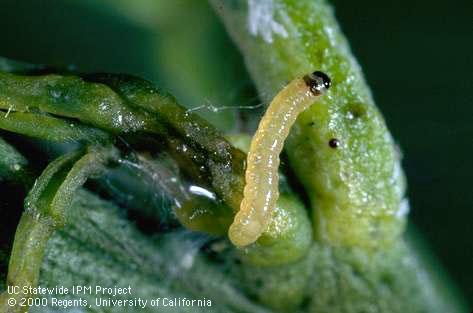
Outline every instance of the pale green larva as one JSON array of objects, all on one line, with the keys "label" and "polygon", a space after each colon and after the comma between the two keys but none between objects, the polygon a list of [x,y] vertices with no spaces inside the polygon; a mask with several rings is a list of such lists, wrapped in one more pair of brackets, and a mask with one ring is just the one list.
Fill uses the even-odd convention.
[{"label": "pale green larva", "polygon": [[246,246],[256,241],[266,229],[270,221],[271,215],[279,195],[278,186],[279,181],[278,170],[280,161],[279,156],[282,150],[284,142],[289,133],[291,127],[296,120],[298,115],[315,102],[330,86],[330,78],[324,73],[318,71],[293,80],[282,90],[276,96],[272,101],[263,117],[253,138],[247,157],[247,166],[245,175],[246,183],[244,190],[244,196],[239,211],[236,215],[232,224],[229,229],[229,238],[237,246]]}]

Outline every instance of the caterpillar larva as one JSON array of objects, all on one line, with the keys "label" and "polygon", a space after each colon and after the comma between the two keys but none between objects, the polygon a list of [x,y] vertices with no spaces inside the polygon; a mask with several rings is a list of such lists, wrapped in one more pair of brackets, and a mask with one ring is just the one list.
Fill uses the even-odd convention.
[{"label": "caterpillar larva", "polygon": [[247,156],[247,166],[245,176],[246,182],[243,199],[239,211],[236,215],[232,224],[229,229],[229,238],[237,246],[246,246],[256,241],[265,230],[270,221],[271,215],[279,195],[278,187],[279,179],[278,175],[279,155],[282,150],[284,142],[289,133],[290,128],[296,120],[297,116],[315,102],[330,86],[330,79],[325,73],[317,71],[311,74],[295,79],[276,95],[270,104],[260,123],[251,143],[250,149]]}]

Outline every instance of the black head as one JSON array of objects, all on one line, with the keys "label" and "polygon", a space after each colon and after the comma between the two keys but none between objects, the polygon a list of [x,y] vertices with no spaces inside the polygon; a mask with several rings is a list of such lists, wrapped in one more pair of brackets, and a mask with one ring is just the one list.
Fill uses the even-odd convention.
[{"label": "black head", "polygon": [[324,93],[325,92],[330,88],[331,84],[331,80],[328,75],[320,71],[316,71],[312,73],[304,76],[303,78],[306,84],[310,89],[311,92],[315,95],[319,95]]}]

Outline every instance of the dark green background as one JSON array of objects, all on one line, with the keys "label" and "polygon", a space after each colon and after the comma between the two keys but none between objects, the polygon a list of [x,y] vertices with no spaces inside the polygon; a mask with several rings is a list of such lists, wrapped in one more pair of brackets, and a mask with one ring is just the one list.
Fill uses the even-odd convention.
[{"label": "dark green background", "polygon": [[[368,82],[394,136],[404,151],[404,167],[408,175],[411,218],[472,304],[473,300],[473,98],[473,3],[469,1],[376,1],[372,0],[350,1],[335,0],[337,15],[365,72]],[[219,95],[220,90],[213,90],[214,79],[233,82],[235,94],[240,93],[240,87],[251,85],[241,65],[241,60],[213,13],[200,0],[156,1],[153,9],[140,11],[148,14],[140,15],[113,1],[74,0],[28,1],[0,0],[0,55],[29,62],[51,64],[61,67],[71,65],[79,71],[102,71],[134,73],[152,80],[175,93],[186,105],[195,106],[206,99],[206,92],[214,100],[232,102],[232,98]],[[205,74],[212,78],[196,85],[201,89],[187,93],[198,96],[187,96],[185,91],[192,88],[192,79]],[[199,60],[208,61],[209,55],[215,63],[213,67]],[[238,105],[251,104],[251,97],[241,98],[247,101]],[[145,6],[153,1],[137,1]]]}]

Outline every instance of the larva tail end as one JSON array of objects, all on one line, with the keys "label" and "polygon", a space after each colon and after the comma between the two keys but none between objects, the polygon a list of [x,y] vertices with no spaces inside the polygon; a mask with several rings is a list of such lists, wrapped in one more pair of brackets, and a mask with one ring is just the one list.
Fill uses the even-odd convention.
[{"label": "larva tail end", "polygon": [[331,81],[330,77],[326,74],[320,71],[315,71],[312,73],[304,76],[303,79],[306,84],[314,95],[320,95],[324,93],[329,89],[331,85]]},{"label": "larva tail end", "polygon": [[244,247],[253,243],[260,237],[264,230],[264,227],[258,222],[253,220],[247,223],[236,222],[238,221],[233,222],[229,229],[228,234],[230,240],[235,246],[240,247]]}]

